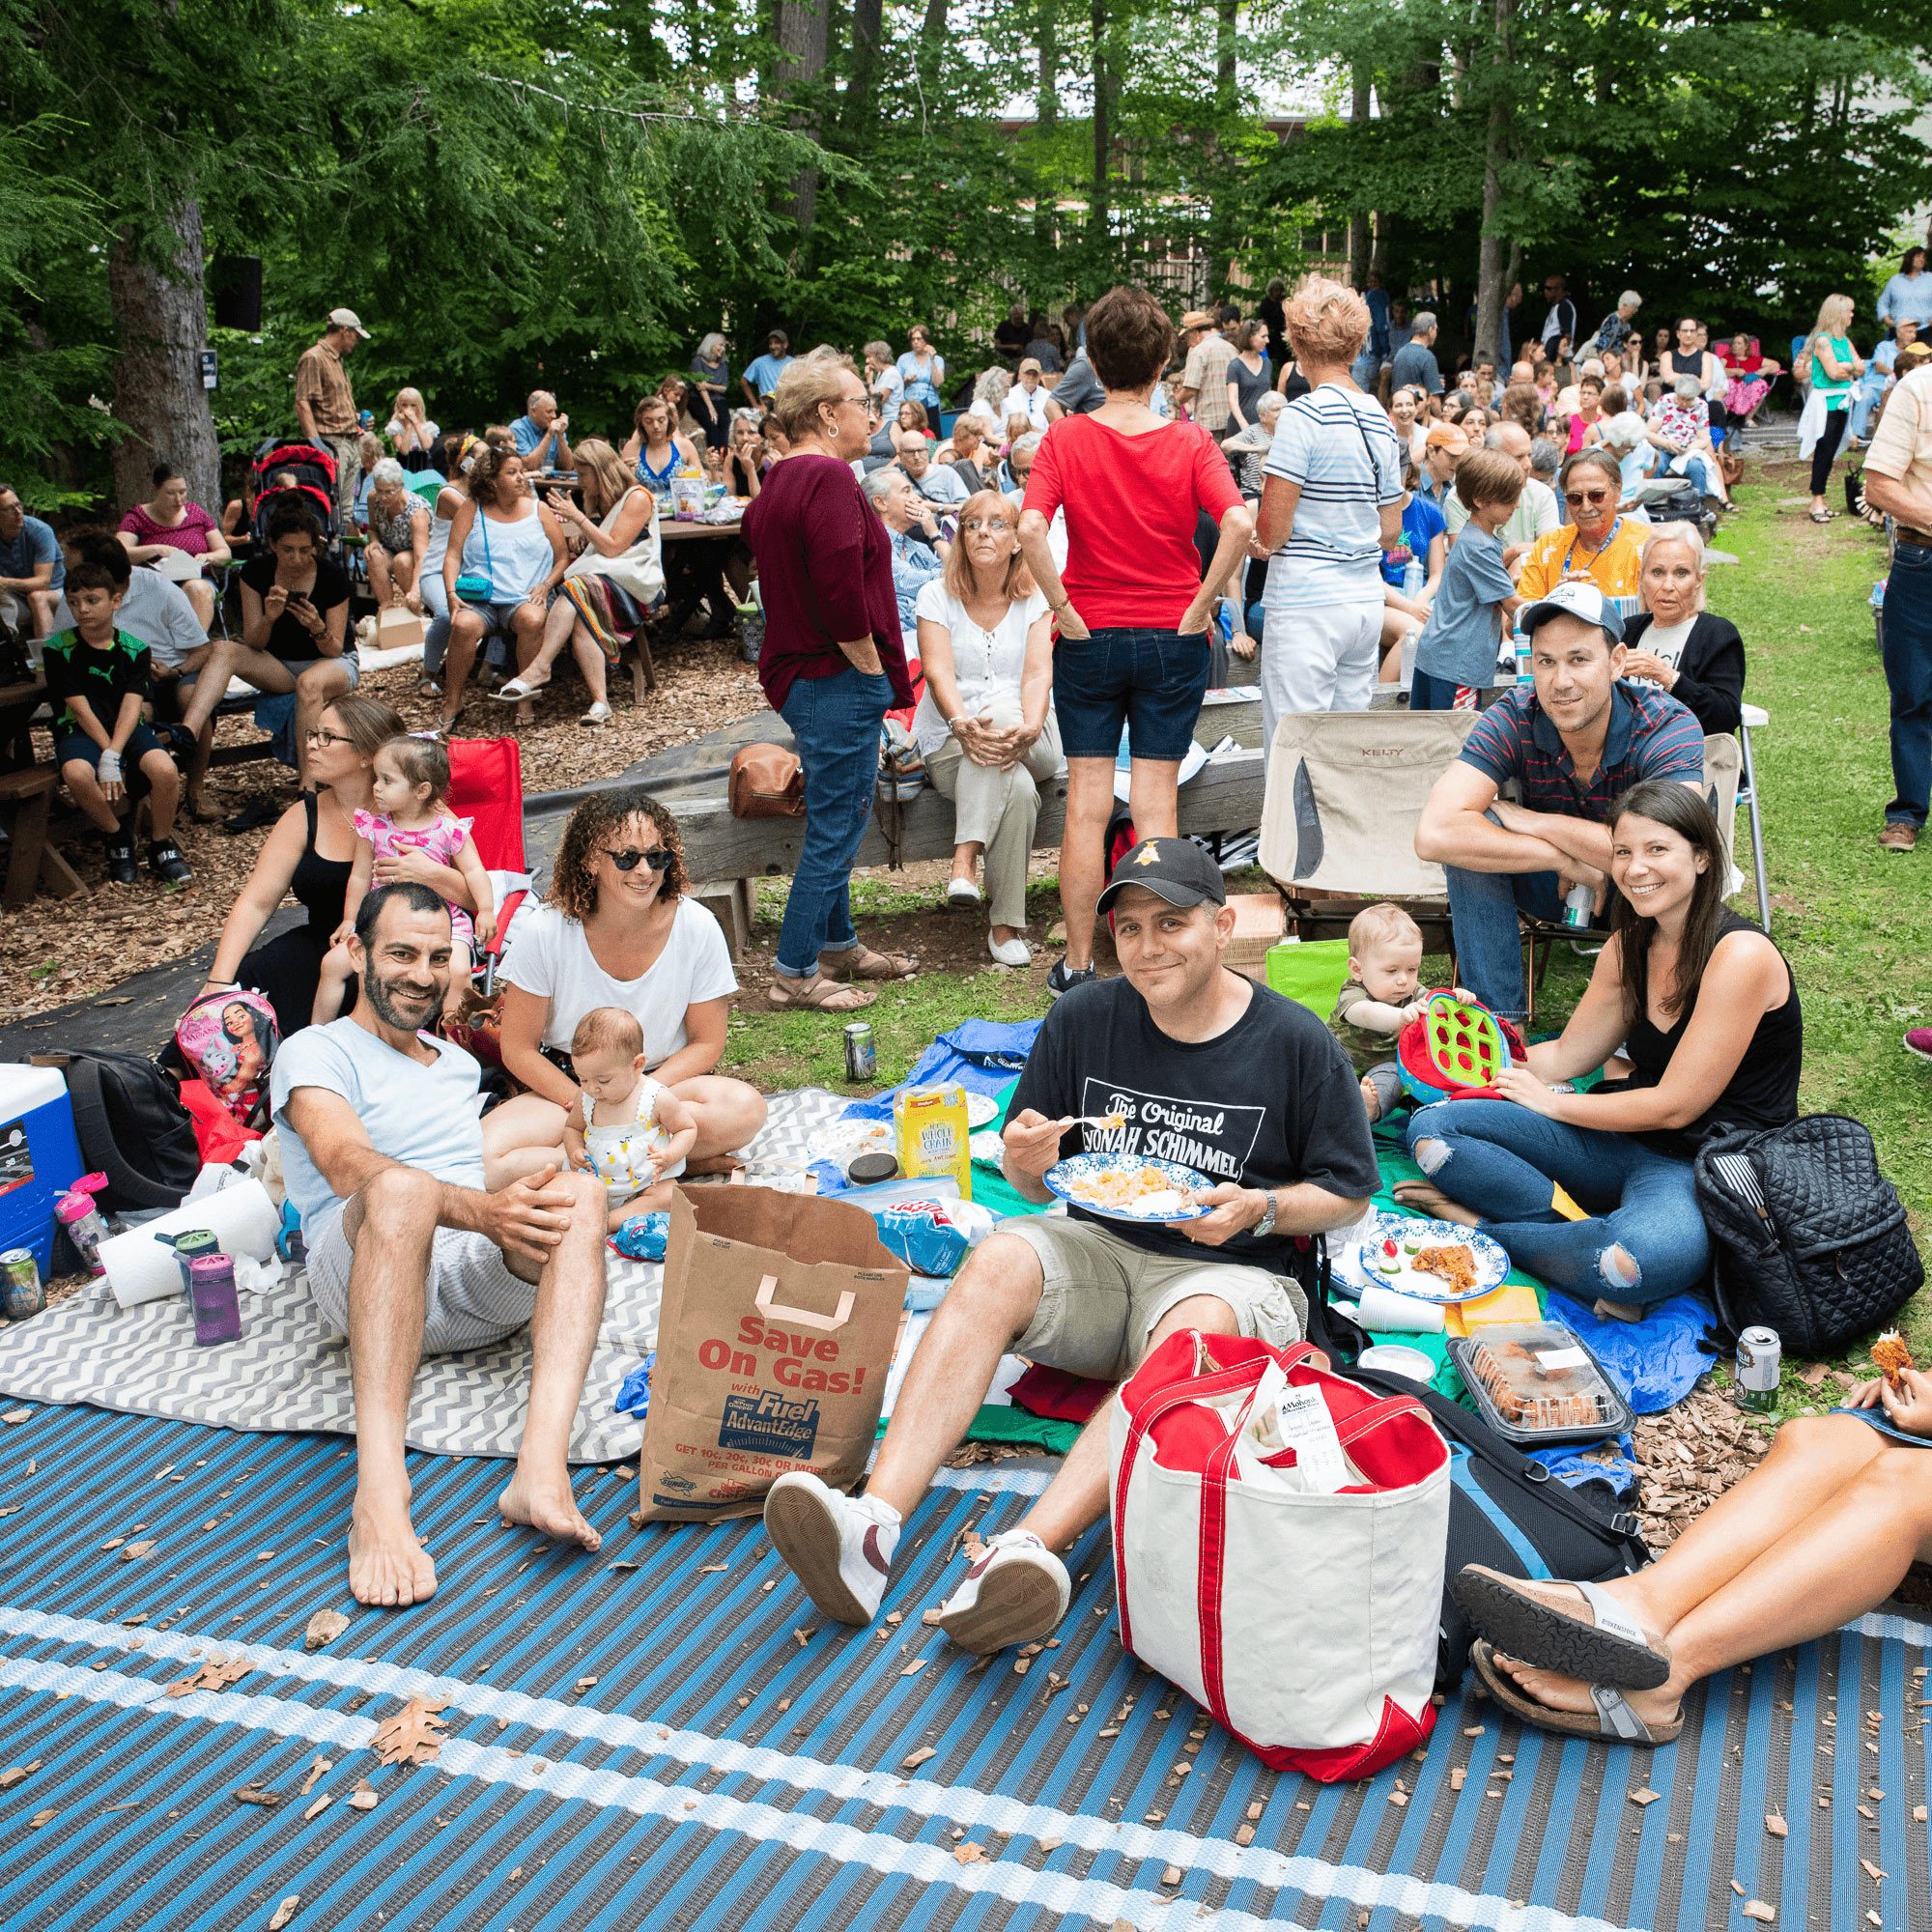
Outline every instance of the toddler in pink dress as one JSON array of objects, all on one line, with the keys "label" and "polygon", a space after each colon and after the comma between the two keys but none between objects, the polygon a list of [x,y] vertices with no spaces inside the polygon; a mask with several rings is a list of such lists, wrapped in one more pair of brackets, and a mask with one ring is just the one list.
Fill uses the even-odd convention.
[{"label": "toddler in pink dress", "polygon": [[[323,965],[313,1018],[320,1025],[338,1017],[354,968],[347,949],[362,902],[383,866],[385,884],[414,879],[442,895],[450,914],[452,941],[448,986],[441,1009],[447,1017],[459,1014],[470,981],[476,943],[488,943],[497,928],[493,887],[470,836],[471,819],[454,816],[445,805],[450,770],[445,747],[434,738],[401,737],[384,742],[374,754],[372,789],[379,811],[356,810],[352,816],[358,842],[341,922]],[[475,913],[449,895],[447,880],[424,875],[425,867],[455,872]]]}]

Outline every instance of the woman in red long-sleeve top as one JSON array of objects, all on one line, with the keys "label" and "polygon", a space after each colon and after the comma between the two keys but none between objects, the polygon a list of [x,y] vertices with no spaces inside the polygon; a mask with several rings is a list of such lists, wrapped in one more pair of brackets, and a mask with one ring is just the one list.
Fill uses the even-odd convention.
[{"label": "woman in red long-sleeve top", "polygon": [[745,516],[742,530],[756,561],[767,621],[758,672],[768,702],[786,720],[804,768],[806,830],[780,936],[770,999],[774,1006],[843,1012],[869,1005],[877,995],[867,986],[844,983],[907,977],[914,962],[863,946],[852,922],[849,873],[869,816],[878,772],[880,726],[887,709],[913,702],[894,588],[887,530],[859,489],[851,465],[870,443],[865,385],[847,357],[821,352],[793,360],[780,381],[774,408],[792,452],[770,471]]}]

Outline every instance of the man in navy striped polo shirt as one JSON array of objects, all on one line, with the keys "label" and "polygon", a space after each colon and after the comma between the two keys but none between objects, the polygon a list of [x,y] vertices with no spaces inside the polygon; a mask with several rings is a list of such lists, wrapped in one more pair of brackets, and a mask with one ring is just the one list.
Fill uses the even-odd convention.
[{"label": "man in navy striped polo shirt", "polygon": [[[1613,802],[1641,779],[1703,781],[1703,736],[1690,709],[1659,689],[1621,680],[1626,654],[1621,614],[1592,582],[1572,578],[1522,612],[1522,625],[1532,638],[1533,692],[1520,687],[1479,717],[1457,761],[1438,779],[1417,824],[1417,856],[1443,865],[1447,878],[1460,981],[1495,1012],[1520,1021],[1526,1013],[1518,909],[1553,921],[1572,888],[1589,886],[1599,912],[1607,894],[1610,842],[1605,821]],[[1520,803],[1502,799],[1501,788],[1514,780]]]}]

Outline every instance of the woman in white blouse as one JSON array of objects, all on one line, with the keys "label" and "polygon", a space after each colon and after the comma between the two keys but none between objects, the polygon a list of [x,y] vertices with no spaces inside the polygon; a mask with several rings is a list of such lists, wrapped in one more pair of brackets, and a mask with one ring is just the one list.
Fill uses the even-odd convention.
[{"label": "woman in white blouse", "polygon": [[[934,786],[956,804],[955,849],[947,903],[956,908],[988,907],[990,955],[1001,965],[1024,967],[1033,955],[1025,935],[1027,868],[1038,809],[1038,783],[1057,774],[1064,762],[1051,712],[1052,646],[1049,611],[1019,557],[1017,502],[991,490],[975,493],[960,509],[959,536],[943,574],[923,586],[916,603],[918,636],[926,687],[912,724]],[[974,877],[983,854],[984,893]]]}]

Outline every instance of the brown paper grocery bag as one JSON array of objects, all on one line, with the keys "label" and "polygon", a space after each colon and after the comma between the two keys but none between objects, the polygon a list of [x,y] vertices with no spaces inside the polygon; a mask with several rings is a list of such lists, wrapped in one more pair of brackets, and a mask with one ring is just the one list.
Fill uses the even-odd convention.
[{"label": "brown paper grocery bag", "polygon": [[875,1435],[907,1287],[908,1273],[880,1243],[872,1215],[854,1204],[746,1186],[701,1186],[673,1193],[657,1349],[640,1463],[639,1516],[642,1520],[709,1521],[756,1513],[772,1481],[789,1469],[810,1469],[836,1488],[848,1490],[864,1471]]}]

